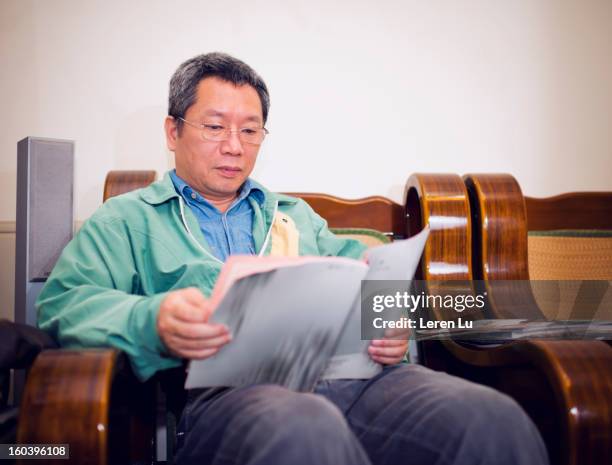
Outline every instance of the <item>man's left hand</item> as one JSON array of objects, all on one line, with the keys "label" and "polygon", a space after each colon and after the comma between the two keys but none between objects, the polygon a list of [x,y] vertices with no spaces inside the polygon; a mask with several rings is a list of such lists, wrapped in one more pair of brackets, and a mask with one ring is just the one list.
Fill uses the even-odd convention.
[{"label": "man's left hand", "polygon": [[409,334],[408,330],[402,329],[400,330],[385,330],[384,339],[372,340],[368,349],[368,353],[373,361],[386,365],[390,365],[399,363],[403,360],[408,348],[408,338]]}]

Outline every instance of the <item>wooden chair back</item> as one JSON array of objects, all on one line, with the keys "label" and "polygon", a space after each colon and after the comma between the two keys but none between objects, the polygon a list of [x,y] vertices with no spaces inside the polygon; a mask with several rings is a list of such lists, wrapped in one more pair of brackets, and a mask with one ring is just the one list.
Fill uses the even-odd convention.
[{"label": "wooden chair back", "polygon": [[157,179],[157,172],[153,170],[133,170],[131,171],[117,170],[115,171],[109,171],[105,179],[103,195],[103,200],[104,202],[111,197],[126,193],[139,188],[146,187]]},{"label": "wooden chair back", "polygon": [[612,192],[572,192],[551,197],[543,198],[525,197],[528,231],[576,229],[584,230],[588,229],[607,230],[612,230]]},{"label": "wooden chair back", "polygon": [[[318,193],[286,193],[290,195],[301,198],[307,202],[316,212],[328,221],[329,228],[366,228],[376,230],[394,239],[403,238],[406,234],[406,221],[403,207],[390,199],[380,196],[374,196],[358,199],[345,199],[331,195]],[[145,187],[155,181],[157,176],[155,171],[150,170],[142,171],[118,171],[109,171],[105,180],[103,200],[140,188]]]},{"label": "wooden chair back", "polygon": [[[609,286],[603,282],[591,284],[587,280],[612,280],[612,192],[596,192],[570,193],[543,199],[524,197],[518,183],[510,174],[469,174],[464,177],[472,202],[475,234],[474,239],[474,268],[478,277],[485,280],[536,280],[522,290],[523,300],[517,301],[513,292],[512,298],[521,305],[532,306],[534,296],[542,317],[553,319],[590,319],[599,309],[601,301],[592,297],[587,300],[576,300],[577,296],[587,293],[604,296]],[[557,280],[559,285],[547,284],[541,280]],[[527,312],[526,317],[536,318],[537,312]]]},{"label": "wooden chair back", "polygon": [[358,199],[346,199],[326,194],[316,193],[286,193],[289,195],[301,198],[307,202],[318,214],[327,220],[329,228],[366,228],[376,230],[393,239],[398,239],[406,237],[407,231],[407,225],[403,207],[390,199],[380,196],[374,196]]},{"label": "wooden chair back", "polygon": [[428,280],[471,280],[473,276],[471,258],[472,252],[470,206],[465,185],[457,174],[432,174],[416,173],[407,180],[404,193],[406,214],[408,223],[408,237],[418,233],[427,224],[430,228],[430,235],[425,248],[417,278]]},{"label": "wooden chair back", "polygon": [[474,244],[473,267],[476,279],[491,280],[530,280],[530,231],[571,230],[612,230],[612,192],[588,192],[563,194],[555,197],[543,198],[524,197],[520,187],[515,178],[508,174],[467,174],[464,178],[470,197],[474,227]]},{"label": "wooden chair back", "polygon": [[468,192],[472,211],[473,237],[473,250],[472,261],[475,279],[484,281],[491,315],[500,318],[513,318],[542,319],[543,316],[534,298],[529,284],[527,236],[527,224],[524,199],[519,184],[510,174],[468,174],[463,177]]}]

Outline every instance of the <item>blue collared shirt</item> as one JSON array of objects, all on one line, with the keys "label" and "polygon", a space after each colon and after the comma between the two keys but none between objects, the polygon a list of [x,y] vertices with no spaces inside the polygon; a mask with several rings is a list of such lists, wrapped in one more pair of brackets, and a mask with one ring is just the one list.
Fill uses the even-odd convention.
[{"label": "blue collared shirt", "polygon": [[248,178],[240,189],[237,197],[226,212],[222,213],[190,186],[172,170],[170,176],[177,192],[181,195],[196,217],[202,232],[214,256],[224,262],[231,254],[255,254],[255,248],[252,234],[253,214],[253,209],[248,199],[251,195],[258,203],[263,204],[264,200],[264,192]]}]

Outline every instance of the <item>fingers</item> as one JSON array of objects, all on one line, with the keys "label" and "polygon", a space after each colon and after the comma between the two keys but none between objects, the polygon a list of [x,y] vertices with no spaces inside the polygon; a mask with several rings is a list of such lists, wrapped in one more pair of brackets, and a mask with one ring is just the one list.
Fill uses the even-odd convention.
[{"label": "fingers", "polygon": [[170,292],[161,303],[157,318],[157,328],[160,338],[170,353],[179,357],[191,359],[205,358],[212,355],[231,340],[228,328],[220,324],[207,323],[211,312],[210,303],[197,288],[188,288]]},{"label": "fingers", "polygon": [[399,329],[389,329],[385,330],[383,339],[372,340],[368,349],[369,354],[372,360],[378,363],[388,365],[400,363],[403,359],[408,349],[408,339],[410,334],[410,330],[405,328]]},{"label": "fingers", "polygon": [[407,341],[403,339],[399,340],[391,339],[380,339],[378,340],[373,340],[371,341],[371,345],[379,347],[397,347],[407,345]]},{"label": "fingers", "polygon": [[205,308],[199,307],[187,302],[180,302],[182,303],[177,303],[176,307],[172,310],[171,316],[175,319],[181,320],[185,322],[194,323],[200,322],[203,323],[207,321],[210,316],[208,312]]},{"label": "fingers", "polygon": [[189,288],[181,289],[181,293],[184,299],[189,302],[196,306],[203,305],[207,300],[200,290],[194,287]]},{"label": "fingers", "polygon": [[368,352],[373,355],[381,356],[386,357],[400,357],[400,358],[404,356],[408,348],[407,344],[401,346],[385,347],[377,347],[372,345],[368,348]]},{"label": "fingers", "polygon": [[217,337],[204,339],[186,339],[176,335],[168,335],[166,339],[168,345],[172,346],[174,350],[183,352],[186,351],[196,351],[208,349],[218,349],[220,348],[231,340],[231,337],[228,333]]},{"label": "fingers", "polygon": [[206,336],[196,337],[185,337],[185,335],[179,332],[174,333],[172,332],[166,332],[166,339],[179,342],[181,344],[186,348],[197,348],[201,349],[207,347],[211,347],[223,345],[230,341],[232,337],[227,328],[221,326],[221,329],[213,328],[209,330],[208,326],[205,322],[201,332],[207,334]]},{"label": "fingers", "polygon": [[197,324],[193,323],[189,324],[181,323],[184,327],[176,326],[172,329],[167,328],[160,336],[170,352],[179,357],[190,359],[197,359],[206,358],[215,354],[221,347],[230,342],[232,338],[227,328],[222,325],[213,325],[206,323]]},{"label": "fingers", "polygon": [[399,363],[403,360],[403,356],[401,357],[384,357],[373,355],[371,355],[371,359],[376,362],[385,365],[394,365]]},{"label": "fingers", "polygon": [[[408,349],[408,345],[407,341],[381,340],[372,341],[372,343],[368,348],[368,352],[373,361],[384,364],[395,364],[401,362],[405,355]],[[378,342],[383,344],[374,344],[374,342]],[[397,344],[399,342],[402,344]]]},{"label": "fingers", "polygon": [[160,310],[178,319],[189,322],[207,322],[212,310],[210,307],[210,303],[198,289],[194,288],[188,288],[170,292],[161,303]]},{"label": "fingers", "polygon": [[197,350],[187,350],[183,351],[179,354],[182,358],[191,359],[204,359],[210,357],[214,355],[218,352],[219,348],[207,348],[209,349]]},{"label": "fingers", "polygon": [[198,340],[196,339],[214,338],[220,336],[229,334],[229,330],[226,326],[221,324],[184,322],[171,316],[167,319],[166,332],[184,339]]}]

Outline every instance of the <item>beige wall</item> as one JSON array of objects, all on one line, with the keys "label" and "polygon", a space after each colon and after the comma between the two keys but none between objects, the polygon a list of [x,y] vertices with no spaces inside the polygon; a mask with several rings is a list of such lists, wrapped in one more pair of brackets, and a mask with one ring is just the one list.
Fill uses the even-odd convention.
[{"label": "beige wall", "polygon": [[[0,221],[15,221],[16,141],[28,135],[76,140],[75,202],[77,220],[86,219],[100,203],[105,173],[112,169],[146,168],[164,171],[173,165],[160,130],[165,112],[169,76],[181,61],[196,54],[216,50],[228,51],[253,65],[265,78],[271,90],[270,136],[262,149],[255,176],[274,190],[327,192],[347,197],[382,194],[400,201],[405,179],[411,172],[440,172],[500,171],[513,173],[529,195],[549,195],[565,191],[593,189],[612,190],[612,2],[605,0],[436,0],[432,1],[290,0],[213,2],[152,0],[58,1],[6,0],[0,1],[0,100],[3,104],[0,131]],[[3,238],[2,280],[9,276],[10,239]],[[10,288],[2,281],[2,304],[9,300]]]},{"label": "beige wall", "polygon": [[[3,318],[14,320],[14,290],[15,268],[15,221],[0,221],[0,315],[0,319]],[[75,222],[75,232],[82,226],[82,222]]]},{"label": "beige wall", "polygon": [[14,320],[14,275],[15,271],[14,267],[15,261],[15,226],[14,222],[0,221],[0,319],[5,318]]}]

